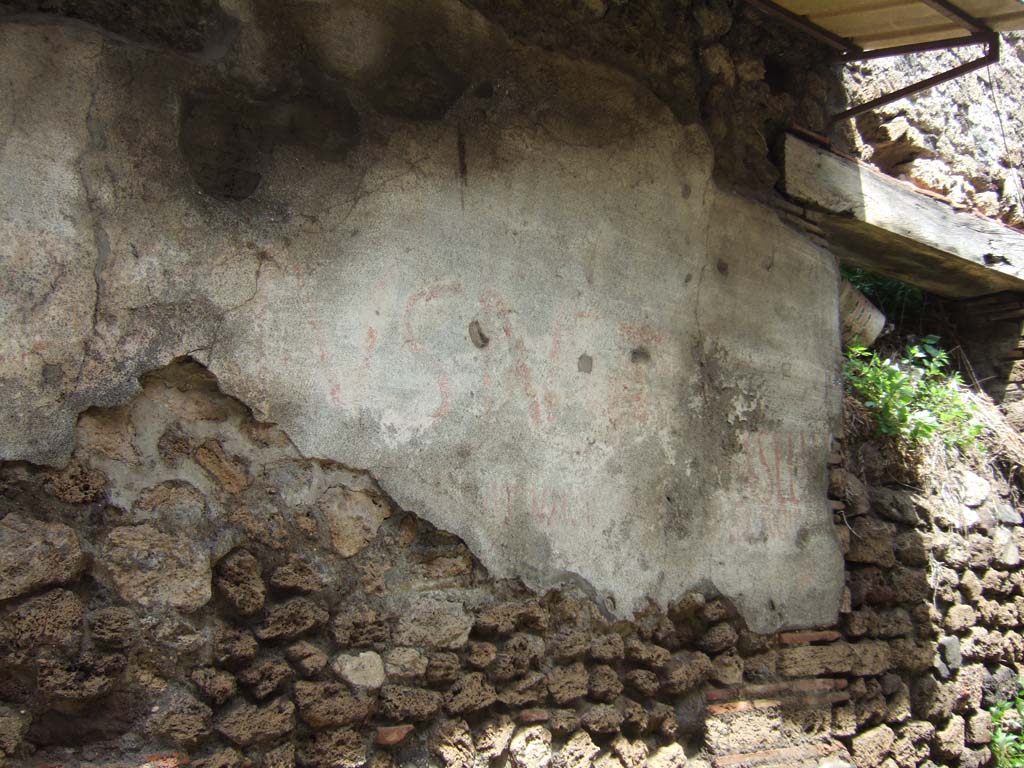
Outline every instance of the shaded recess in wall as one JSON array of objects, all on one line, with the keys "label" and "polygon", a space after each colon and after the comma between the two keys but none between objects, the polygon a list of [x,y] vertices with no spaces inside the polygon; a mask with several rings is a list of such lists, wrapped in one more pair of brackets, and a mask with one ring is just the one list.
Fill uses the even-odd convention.
[{"label": "shaded recess in wall", "polygon": [[360,140],[360,122],[358,113],[344,94],[333,94],[329,101],[312,99],[260,101],[247,99],[221,92],[189,94],[182,100],[179,138],[181,150],[190,174],[202,191],[218,199],[243,200],[255,192],[261,180],[260,166],[265,156],[271,154],[278,145],[297,145],[328,161],[341,161]]},{"label": "shaded recess in wall", "polygon": [[[519,41],[610,65],[640,80],[671,109],[682,124],[704,123],[716,150],[716,177],[748,195],[768,196],[780,175],[770,151],[779,135],[797,117],[813,130],[824,130],[827,113],[844,98],[837,73],[819,46],[741,4],[720,0],[697,0],[689,5],[643,0],[620,3],[593,2],[581,7],[569,2],[512,3],[505,0],[475,0],[468,4]],[[310,11],[264,2],[252,3],[253,22],[264,28],[275,59],[270,93],[251,93],[242,84],[223,80],[232,69],[234,41],[240,25],[213,0],[138,4],[119,0],[6,0],[0,3],[0,20],[69,20],[93,25],[122,41],[189,54],[200,63],[219,65],[202,74],[212,92],[224,92],[221,100],[241,109],[233,115],[211,114],[212,124],[200,130],[193,125],[184,144],[196,143],[189,165],[198,170],[197,183],[213,197],[243,199],[260,173],[250,142],[258,143],[262,109],[248,101],[312,101],[327,109],[301,109],[295,118],[309,130],[309,117],[326,122],[321,140],[336,157],[343,154],[353,136],[343,93],[357,83],[322,56],[299,20]],[[446,21],[422,8],[412,13],[384,11],[397,36],[369,80],[358,85],[369,107],[385,115],[416,121],[441,119],[462,97],[474,78],[461,50],[446,48],[452,37]],[[485,81],[474,94],[483,99],[494,84]],[[201,113],[203,96],[195,96],[191,105]],[[269,117],[270,125],[279,125],[279,117]]]},{"label": "shaded recess in wall", "polygon": [[54,18],[62,18],[98,26],[127,41],[169,49],[181,53],[197,55],[204,58],[215,58],[229,46],[237,27],[237,21],[224,11],[217,0],[151,0],[143,4],[113,0],[4,0],[0,5],[0,22],[6,18],[31,18],[36,15],[42,21]]}]

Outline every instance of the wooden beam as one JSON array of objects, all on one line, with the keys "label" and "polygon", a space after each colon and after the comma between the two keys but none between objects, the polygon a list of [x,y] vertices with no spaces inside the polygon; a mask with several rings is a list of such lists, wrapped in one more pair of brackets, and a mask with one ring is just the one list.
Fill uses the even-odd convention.
[{"label": "wooden beam", "polygon": [[991,220],[973,214],[956,212],[953,208],[867,166],[804,141],[788,134],[785,143],[785,188],[788,195],[820,212],[819,226],[824,230],[831,246],[844,261],[907,282],[936,294],[953,298],[969,298],[1003,291],[1024,293],[1024,234]]}]

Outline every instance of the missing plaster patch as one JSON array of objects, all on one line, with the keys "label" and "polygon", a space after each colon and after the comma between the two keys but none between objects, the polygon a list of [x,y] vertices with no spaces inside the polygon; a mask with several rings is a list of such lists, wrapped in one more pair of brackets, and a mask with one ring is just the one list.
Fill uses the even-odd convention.
[{"label": "missing plaster patch", "polygon": [[578,372],[589,374],[593,371],[593,358],[587,354],[582,354],[578,359]]}]

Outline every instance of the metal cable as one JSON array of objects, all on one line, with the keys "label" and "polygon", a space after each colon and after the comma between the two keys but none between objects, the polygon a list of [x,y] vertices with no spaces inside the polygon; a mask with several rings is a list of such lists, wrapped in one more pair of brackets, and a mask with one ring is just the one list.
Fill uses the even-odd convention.
[{"label": "metal cable", "polygon": [[1020,172],[1012,163],[999,93],[997,84],[998,80],[992,76],[990,64],[986,69],[990,94],[992,98],[995,111],[998,119],[1004,150],[1007,160],[1011,160],[1010,170],[1016,187],[1016,197],[1021,217],[1024,217],[1024,191],[1022,187]]}]

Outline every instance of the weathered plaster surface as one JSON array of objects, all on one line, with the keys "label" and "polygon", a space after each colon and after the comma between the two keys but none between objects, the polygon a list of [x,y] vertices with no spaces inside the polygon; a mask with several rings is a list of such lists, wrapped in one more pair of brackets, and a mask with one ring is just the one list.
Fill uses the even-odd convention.
[{"label": "weathered plaster surface", "polygon": [[[90,405],[123,402],[136,388],[139,374],[184,354],[200,360],[261,417],[281,424],[302,452],[368,470],[400,505],[461,536],[492,573],[543,587],[569,578],[594,591],[614,613],[629,614],[648,598],[663,603],[693,586],[717,589],[734,599],[754,629],[829,623],[837,610],[843,571],[826,501],[825,461],[838,399],[836,271],[831,258],[760,206],[717,190],[710,180],[712,157],[702,130],[680,126],[666,108],[627,78],[599,67],[511,46],[480,18],[459,7],[441,6],[454,58],[475,63],[468,88],[443,120],[403,121],[383,116],[364,102],[396,33],[383,18],[353,3],[350,18],[379,31],[382,48],[331,48],[327,34],[318,55],[353,83],[358,146],[326,154],[323,140],[260,147],[258,190],[245,200],[222,201],[200,194],[188,172],[178,134],[182,98],[222,87],[219,77],[195,62],[111,44],[92,32],[56,26],[0,25],[0,317],[0,457],[50,463],[65,462],[73,445],[76,414]],[[273,67],[259,26],[236,7],[242,23],[234,55],[222,68],[262,91],[244,102],[271,121],[297,104],[266,89]],[[342,10],[302,5],[308,28],[324,30]]]}]

